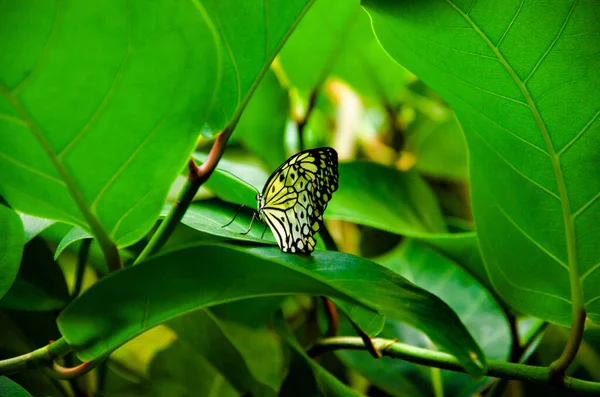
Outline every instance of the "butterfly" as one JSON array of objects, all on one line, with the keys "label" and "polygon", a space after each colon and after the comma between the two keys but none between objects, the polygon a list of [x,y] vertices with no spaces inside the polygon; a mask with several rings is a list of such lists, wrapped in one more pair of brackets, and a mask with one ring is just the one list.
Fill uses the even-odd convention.
[{"label": "butterfly", "polygon": [[309,254],[314,250],[316,243],[314,236],[323,225],[323,214],[333,194],[338,188],[338,156],[336,151],[329,147],[321,147],[302,151],[292,156],[275,170],[268,179],[261,193],[257,194],[257,212],[253,215],[248,232],[256,215],[269,226],[281,250],[287,253],[302,253]]}]

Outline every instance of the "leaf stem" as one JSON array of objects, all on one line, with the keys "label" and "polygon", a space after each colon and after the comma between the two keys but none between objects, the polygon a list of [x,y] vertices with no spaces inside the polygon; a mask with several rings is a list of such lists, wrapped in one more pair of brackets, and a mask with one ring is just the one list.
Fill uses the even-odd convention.
[{"label": "leaf stem", "polygon": [[[510,379],[521,380],[532,383],[543,384],[550,384],[575,391],[583,394],[596,395],[600,392],[600,383],[582,380],[568,376],[562,377],[560,383],[552,381],[550,373],[547,367],[535,366],[506,362],[498,360],[487,360],[488,368],[486,376]],[[405,360],[416,364],[464,373],[466,372],[458,360],[452,355],[445,353],[421,348],[380,338],[370,340],[384,356]],[[362,339],[358,337],[336,337],[323,339],[312,346],[308,353],[312,358],[329,351],[342,350],[367,350]]]},{"label": "leaf stem", "polygon": [[0,375],[4,375],[19,371],[19,370],[37,368],[41,366],[49,364],[58,358],[65,355],[71,351],[71,348],[64,338],[61,338],[43,347],[26,354],[4,360],[0,360]]},{"label": "leaf stem", "polygon": [[44,368],[47,375],[53,378],[61,380],[70,380],[78,377],[83,375],[87,373],[96,367],[103,359],[102,357],[101,359],[93,360],[84,362],[74,367],[64,367],[60,365],[55,362],[52,367]]},{"label": "leaf stem", "polygon": [[73,291],[71,295],[71,300],[75,299],[79,295],[81,291],[85,269],[92,240],[93,239],[83,239],[78,255],[78,259],[77,264],[75,278],[75,283]]}]

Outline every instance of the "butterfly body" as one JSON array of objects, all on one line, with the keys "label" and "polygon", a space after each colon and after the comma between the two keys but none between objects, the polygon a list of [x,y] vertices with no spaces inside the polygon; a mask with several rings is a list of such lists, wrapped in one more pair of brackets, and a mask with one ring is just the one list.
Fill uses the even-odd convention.
[{"label": "butterfly body", "polygon": [[283,163],[268,179],[262,192],[256,196],[259,216],[271,229],[282,251],[289,253],[304,253],[309,254],[314,250],[316,243],[313,235],[321,229],[323,222],[323,213],[333,193],[338,188],[338,160],[337,153],[334,149],[327,147],[304,150],[296,154]]}]

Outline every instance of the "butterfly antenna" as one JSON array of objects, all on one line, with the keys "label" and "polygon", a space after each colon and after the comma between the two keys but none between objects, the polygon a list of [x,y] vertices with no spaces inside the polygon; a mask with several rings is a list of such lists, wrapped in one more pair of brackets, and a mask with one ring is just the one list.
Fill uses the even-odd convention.
[{"label": "butterfly antenna", "polygon": [[247,207],[245,205],[241,205],[238,209],[234,216],[232,220],[225,225],[222,226],[222,228],[226,227],[233,223],[236,218],[243,209]]}]

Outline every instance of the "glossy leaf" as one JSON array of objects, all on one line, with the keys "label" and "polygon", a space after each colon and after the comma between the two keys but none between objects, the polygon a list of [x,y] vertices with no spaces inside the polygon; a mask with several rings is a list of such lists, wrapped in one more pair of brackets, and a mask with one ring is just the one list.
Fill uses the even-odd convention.
[{"label": "glossy leaf", "polygon": [[30,215],[19,213],[19,215],[21,218],[25,232],[25,242],[28,242],[43,231],[55,223],[55,221],[47,219],[35,217]]},{"label": "glossy leaf", "polygon": [[18,273],[22,256],[24,243],[24,237],[23,224],[17,213],[4,205],[0,204],[0,300],[11,287]]},{"label": "glossy leaf", "polygon": [[73,227],[61,240],[58,245],[55,251],[54,256],[55,261],[60,255],[63,251],[65,249],[71,244],[77,241],[84,239],[91,238],[93,237],[86,231],[78,227]]},{"label": "glossy leaf", "polygon": [[9,291],[0,299],[0,307],[4,308],[34,311],[43,311],[60,309],[65,306],[69,298],[68,288],[61,269],[53,259],[52,253],[44,241],[38,237],[26,244],[19,272]]},{"label": "glossy leaf", "polygon": [[250,297],[297,294],[326,295],[355,303],[359,302],[383,315],[405,322],[423,330],[438,346],[455,355],[470,373],[481,374],[485,367],[485,358],[456,316],[442,301],[382,267],[364,259],[343,253],[319,251],[308,257],[284,254],[277,248],[236,248],[225,245],[199,245],[164,254],[132,268],[128,268],[100,281],[87,290],[60,314],[58,324],[62,334],[82,360],[94,359],[117,347],[141,332],[166,320],[191,310]]},{"label": "glossy leaf", "polygon": [[[393,2],[369,0],[363,2],[370,13],[375,31],[383,47],[398,61],[415,73],[442,96],[454,109],[463,128],[469,145],[473,211],[477,226],[480,245],[491,281],[502,298],[521,311],[563,325],[571,324],[571,304],[584,305],[591,321],[600,321],[599,268],[600,247],[597,242],[600,235],[596,226],[600,210],[600,179],[597,149],[600,143],[599,74],[591,73],[600,61],[597,40],[600,29],[600,10],[594,2],[573,0],[553,3],[551,8],[544,3],[525,4],[519,0],[499,3],[486,0],[474,2],[462,1]],[[570,276],[575,287],[570,291]]]},{"label": "glossy leaf", "polygon": [[95,3],[94,7],[75,1],[38,0],[33,2],[2,2],[0,16],[0,42],[3,49],[0,59],[0,169],[3,177],[0,183],[0,192],[12,206],[22,212],[79,226],[91,232],[107,245],[111,240],[120,246],[126,246],[138,240],[149,231],[162,207],[170,186],[192,150],[209,108],[218,80],[219,54],[213,38],[213,26],[204,13],[191,2],[160,1],[149,3],[137,1],[127,3],[104,1]]},{"label": "glossy leaf", "polygon": [[223,66],[221,80],[209,118],[209,123],[213,133],[219,133],[249,99],[260,78],[269,67],[273,59],[295,26],[315,0],[297,0],[281,2],[259,2],[239,0],[220,2],[200,0],[210,18],[214,21],[216,31],[223,45]]},{"label": "glossy leaf", "polygon": [[[264,236],[261,238],[262,233],[267,225],[255,219],[252,227],[247,234],[242,234],[249,230],[252,214],[251,210],[247,209],[242,209],[238,206],[225,203],[215,200],[204,200],[195,202],[189,207],[181,221],[185,225],[193,229],[216,236],[223,237],[223,238],[268,244],[277,244],[270,229],[266,228]],[[241,210],[235,218],[234,222],[229,225],[226,225],[232,221],[238,210]],[[163,211],[163,215],[168,213],[168,205]]]},{"label": "glossy leaf", "polygon": [[353,162],[339,164],[340,183],[339,188],[335,193],[325,213],[326,217],[345,220],[400,234],[411,235],[426,233],[445,232],[446,228],[440,209],[435,196],[429,187],[416,172],[402,172],[392,168],[368,162]]}]

